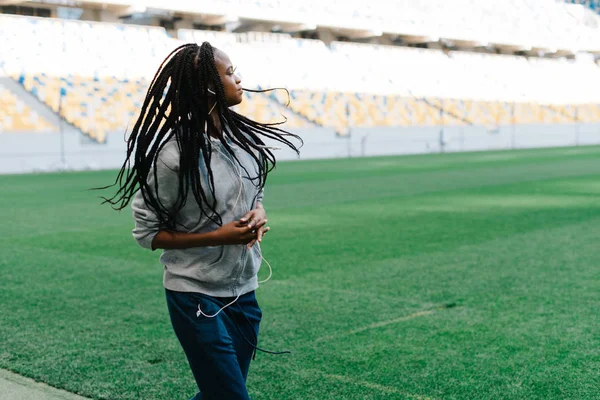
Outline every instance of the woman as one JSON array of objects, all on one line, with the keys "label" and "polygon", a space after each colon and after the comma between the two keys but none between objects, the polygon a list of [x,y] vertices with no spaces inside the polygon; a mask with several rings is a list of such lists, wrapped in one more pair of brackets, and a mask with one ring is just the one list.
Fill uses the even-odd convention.
[{"label": "woman", "polygon": [[262,260],[260,243],[269,229],[265,210],[262,204],[264,184],[276,161],[269,147],[264,144],[263,137],[278,141],[299,152],[287,138],[299,138],[278,128],[273,124],[258,123],[238,114],[229,108],[241,102],[243,97],[241,81],[226,54],[206,42],[201,45],[187,44],[176,49],[163,61],[150,86],[137,121],[128,140],[127,158],[115,182],[119,188],[114,197],[105,200],[122,210],[131,200],[135,225],[133,235],[140,245],[153,250],[164,249],[160,260],[164,266],[164,283],[168,308],[173,328],[184,350],[200,391],[194,399],[250,399],[245,384],[251,358],[256,350],[258,332],[262,314],[253,292],[258,287],[257,274]]}]

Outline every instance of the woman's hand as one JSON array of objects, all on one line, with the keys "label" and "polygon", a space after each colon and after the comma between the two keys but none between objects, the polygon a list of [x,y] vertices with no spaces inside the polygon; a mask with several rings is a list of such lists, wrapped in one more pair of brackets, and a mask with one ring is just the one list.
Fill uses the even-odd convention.
[{"label": "woman's hand", "polygon": [[254,240],[250,241],[248,244],[248,248],[251,248],[257,241],[261,242],[263,237],[270,229],[269,227],[265,226],[267,222],[266,213],[261,203],[258,203],[256,208],[248,212],[245,216],[240,219],[240,223],[247,225],[251,230],[256,232],[256,236]]},{"label": "woman's hand", "polygon": [[[258,230],[253,223],[251,227],[247,222],[233,221],[213,231],[204,233],[193,233],[162,230],[157,233],[153,239],[151,245],[152,250],[159,249],[185,249],[199,247],[223,245],[234,245],[243,244],[251,246],[258,240]],[[262,235],[269,231],[269,227],[260,226]]]},{"label": "woman's hand", "polygon": [[224,225],[212,232],[216,243],[222,245],[226,245],[247,244],[255,242],[257,238],[257,232],[249,224],[238,221],[234,221]]}]

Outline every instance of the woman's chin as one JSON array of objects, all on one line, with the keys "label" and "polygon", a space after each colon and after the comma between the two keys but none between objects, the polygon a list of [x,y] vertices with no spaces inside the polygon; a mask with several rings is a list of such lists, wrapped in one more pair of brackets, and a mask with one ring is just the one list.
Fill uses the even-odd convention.
[{"label": "woman's chin", "polygon": [[239,95],[238,97],[231,101],[229,103],[230,106],[235,106],[241,104],[243,100],[243,95]]}]

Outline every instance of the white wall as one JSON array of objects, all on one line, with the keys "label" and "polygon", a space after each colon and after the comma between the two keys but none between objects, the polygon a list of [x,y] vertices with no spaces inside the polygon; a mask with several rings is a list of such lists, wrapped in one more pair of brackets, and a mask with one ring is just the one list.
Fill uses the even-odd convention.
[{"label": "white wall", "polygon": [[[491,150],[539,147],[553,147],[600,144],[600,124],[566,124],[562,125],[522,125],[501,127],[496,133],[489,132],[483,127],[443,127],[443,151],[440,142],[441,127],[397,128],[355,128],[348,137],[337,137],[334,131],[325,128],[302,129],[294,131],[304,139],[304,145],[301,150],[301,159],[330,158],[404,154]],[[64,135],[64,152],[61,152],[61,134],[12,134],[6,133],[0,134],[0,173],[22,173],[54,170],[66,168],[78,170],[91,169],[113,169],[121,167],[125,156],[125,145],[123,133],[109,134],[105,144],[93,143],[75,131],[67,131]],[[292,151],[277,143],[268,143],[283,149],[274,151],[279,160],[299,159]],[[62,154],[67,165],[62,164]]]}]

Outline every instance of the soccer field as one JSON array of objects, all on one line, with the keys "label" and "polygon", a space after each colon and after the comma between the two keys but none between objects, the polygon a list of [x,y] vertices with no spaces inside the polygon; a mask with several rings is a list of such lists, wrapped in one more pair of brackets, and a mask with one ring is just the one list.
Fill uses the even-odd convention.
[{"label": "soccer field", "polygon": [[[306,399],[325,400],[359,399],[600,399],[600,318],[600,147],[313,161],[280,163],[267,182],[265,205],[272,229],[263,242],[263,254],[273,267],[273,278],[258,289],[257,296],[264,313],[259,346],[273,351],[292,350],[293,355],[258,354],[250,369],[248,386],[254,400]],[[169,321],[164,296],[159,253],[140,249],[131,237],[132,221],[130,209],[119,213],[99,204],[98,193],[85,189],[112,183],[115,171],[0,177],[0,210],[3,232],[0,242],[0,367],[96,399],[188,399],[197,388]],[[264,264],[259,277],[266,278],[269,269]]]}]

